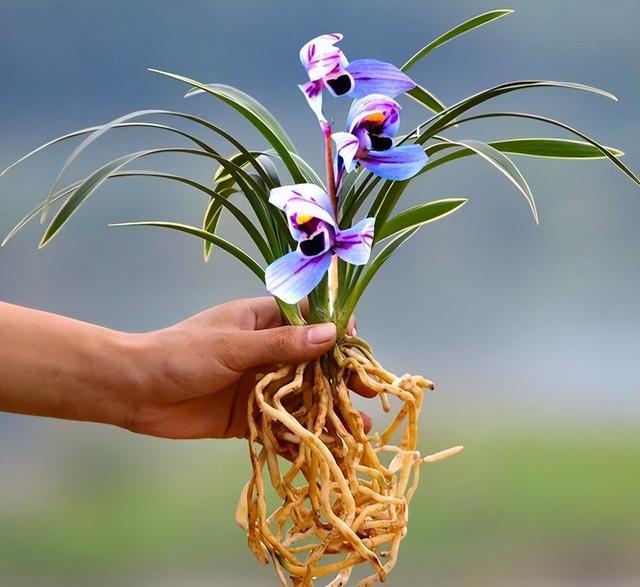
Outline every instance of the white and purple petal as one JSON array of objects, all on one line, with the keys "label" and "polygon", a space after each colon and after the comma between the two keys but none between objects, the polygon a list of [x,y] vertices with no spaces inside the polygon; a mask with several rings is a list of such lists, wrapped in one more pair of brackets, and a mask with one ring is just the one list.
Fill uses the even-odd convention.
[{"label": "white and purple petal", "polygon": [[351,74],[355,82],[353,89],[349,92],[350,96],[357,99],[370,94],[382,94],[394,97],[413,89],[416,85],[411,79],[398,68],[390,63],[369,59],[362,59],[351,62],[346,68],[347,72]]},{"label": "white and purple petal", "polygon": [[336,146],[336,153],[342,160],[344,167],[347,172],[351,172],[355,167],[356,163],[355,158],[360,146],[360,142],[357,137],[350,133],[342,132],[337,132],[332,134],[332,138]]},{"label": "white and purple petal", "polygon": [[336,255],[346,262],[355,265],[363,265],[367,263],[369,259],[374,237],[375,218],[365,218],[349,229],[344,230],[337,232],[334,248]]},{"label": "white and purple petal", "polygon": [[385,179],[394,180],[403,180],[408,179],[418,173],[428,163],[428,158],[424,151],[423,147],[419,145],[403,145],[384,151],[370,151],[359,157],[359,161],[363,166],[376,175]]},{"label": "white and purple petal", "polygon": [[265,273],[265,281],[267,289],[271,294],[279,298],[286,303],[293,304],[300,301],[316,287],[329,268],[332,256],[329,252],[313,257],[307,257],[301,251],[296,250],[281,257],[268,266]]},{"label": "white and purple petal", "polygon": [[304,45],[300,51],[300,59],[308,74],[310,80],[315,81],[320,80],[326,76],[340,69],[344,69],[348,64],[346,59],[341,50],[333,45],[338,42],[344,37],[338,33],[327,34],[316,37]]},{"label": "white and purple petal", "polygon": [[373,134],[383,134],[387,136],[392,137],[396,135],[399,127],[399,112],[401,108],[397,102],[388,96],[381,94],[371,94],[354,101],[352,104],[348,114],[346,126],[347,131],[357,135],[359,129],[363,129]]},{"label": "white and purple petal", "polygon": [[269,202],[285,212],[291,224],[297,222],[296,216],[306,216],[316,218],[325,222],[334,227],[338,226],[333,213],[333,208],[329,197],[322,188],[314,184],[306,183],[308,184],[298,184],[273,188],[270,192]]},{"label": "white and purple petal", "polygon": [[310,81],[307,83],[298,85],[299,89],[303,92],[311,109],[316,115],[321,125],[329,124],[323,113],[322,108],[322,93],[324,85],[321,79],[316,81]]}]

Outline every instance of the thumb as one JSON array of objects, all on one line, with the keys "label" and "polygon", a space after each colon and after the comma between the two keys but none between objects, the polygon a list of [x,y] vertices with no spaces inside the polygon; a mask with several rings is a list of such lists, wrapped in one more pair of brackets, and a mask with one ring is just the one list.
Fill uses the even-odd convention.
[{"label": "thumb", "polygon": [[294,364],[309,361],[320,356],[330,349],[336,340],[336,328],[334,323],[325,323],[306,326],[287,326],[269,329],[252,331],[239,331],[233,334],[229,344],[233,358],[233,368],[240,370],[245,370],[269,364],[281,363]]}]

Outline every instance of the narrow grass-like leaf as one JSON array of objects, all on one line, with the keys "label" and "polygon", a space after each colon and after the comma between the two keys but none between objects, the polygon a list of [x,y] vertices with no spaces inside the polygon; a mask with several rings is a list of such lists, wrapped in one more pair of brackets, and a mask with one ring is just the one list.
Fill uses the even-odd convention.
[{"label": "narrow grass-like leaf", "polygon": [[[549,158],[588,161],[607,158],[602,152],[591,144],[587,142],[552,138],[523,138],[493,141],[486,143],[504,153],[541,158]],[[430,158],[429,163],[420,171],[419,175],[447,163],[458,159],[476,154],[475,152],[465,148],[460,149],[433,160],[432,156],[445,149],[456,148],[449,142],[441,142],[429,146],[424,150]],[[605,147],[614,157],[620,157],[624,155],[623,151],[610,147]]]},{"label": "narrow grass-like leaf", "polygon": [[509,157],[487,144],[476,140],[460,140],[451,142],[467,148],[475,152],[495,167],[509,179],[525,197],[530,207],[536,223],[538,223],[538,214],[534,198],[528,185],[523,175]]},{"label": "narrow grass-like leaf", "polygon": [[251,96],[235,88],[222,84],[206,84],[184,76],[154,69],[149,70],[153,72],[182,82],[193,87],[186,95],[189,96],[200,91],[208,93],[220,99],[238,111],[261,133],[278,153],[292,176],[295,182],[305,182],[304,177],[291,153],[297,152],[293,143],[279,123],[267,109]]},{"label": "narrow grass-like leaf", "polygon": [[[215,132],[227,140],[243,152],[247,152],[245,148],[232,136],[222,129],[197,116],[179,112],[154,109],[155,110],[143,110],[127,114],[112,121],[107,124],[80,130],[57,138],[35,149],[7,168],[3,173],[7,171],[31,156],[44,149],[55,144],[69,139],[88,134],[89,135],[73,152],[66,160],[49,194],[50,198],[65,171],[80,154],[85,149],[92,143],[111,129],[132,126],[158,128],[179,134],[192,141],[205,150],[215,151],[204,142],[195,137],[191,134],[169,126],[147,123],[128,123],[124,121],[148,115],[166,115],[185,119],[201,125]],[[41,221],[44,221],[48,206],[44,206]],[[256,166],[258,173],[262,172],[261,168]]]},{"label": "narrow grass-like leaf", "polygon": [[249,200],[264,230],[272,250],[278,257],[282,252],[279,247],[279,242],[274,232],[273,219],[266,207],[266,203],[262,201],[254,190],[260,187],[241,169],[220,156],[210,152],[186,148],[160,148],[141,151],[123,156],[112,161],[97,170],[85,180],[61,207],[47,228],[41,242],[40,247],[44,246],[58,231],[83,202],[112,174],[136,159],[162,153],[181,153],[211,158],[222,164],[227,166],[231,173],[237,174],[237,180],[242,183],[246,183],[248,187],[244,193]]},{"label": "narrow grass-like leaf", "polygon": [[[103,129],[105,125],[99,125],[78,130],[58,137],[51,140],[44,144],[39,146],[23,156],[0,172],[0,177],[26,160],[40,152],[52,146],[72,139],[91,134],[98,130]],[[156,123],[138,122],[125,122],[110,125],[109,129],[126,128],[151,128],[164,130],[179,134],[197,144],[201,143],[206,144],[194,136],[179,129],[165,125]],[[157,113],[170,114],[178,114],[166,111],[153,111]]]},{"label": "narrow grass-like leaf", "polygon": [[99,129],[101,125],[78,130],[55,138],[39,146],[26,154],[16,161],[11,164],[0,172],[0,177],[26,160],[40,152],[56,144],[75,138],[89,134]]},{"label": "narrow grass-like leaf", "polygon": [[[147,177],[171,180],[193,187],[204,193],[210,198],[210,202],[218,205],[218,216],[222,209],[228,209],[231,213],[245,229],[252,240],[267,262],[274,261],[274,256],[270,251],[266,242],[251,220],[238,208],[232,204],[224,197],[202,184],[192,179],[172,174],[146,170],[127,170],[110,174],[106,179],[140,177]],[[0,245],[4,246],[10,239],[45,207],[69,195],[87,180],[81,180],[69,186],[58,191],[49,202],[45,200],[21,219],[19,223],[10,231]],[[212,233],[215,231],[204,228],[208,232]],[[208,225],[212,224],[210,219]]]},{"label": "narrow grass-like leaf", "polygon": [[[471,109],[487,101],[504,94],[523,89],[552,87],[578,90],[597,94],[617,102],[616,96],[604,90],[587,85],[568,82],[560,82],[545,80],[522,80],[514,82],[510,82],[489,88],[448,107],[444,110],[436,114],[419,126],[419,134],[415,142],[421,144],[426,143],[429,139],[456,120],[456,118]],[[399,143],[403,143],[416,135],[410,134]]]},{"label": "narrow grass-like leaf", "polygon": [[[115,172],[134,159],[144,156],[148,151],[141,151],[133,154],[129,154],[114,160],[96,171],[91,175],[71,194],[69,198],[58,211],[47,228],[40,242],[39,248],[44,247],[55,235],[59,230],[79,207],[107,178],[110,174]],[[49,193],[48,199],[50,202],[53,196]]]},{"label": "narrow grass-like leaf", "polygon": [[[267,180],[270,187],[276,187],[280,185],[280,181],[277,170],[273,162],[260,151],[250,151],[247,153],[238,152],[227,159],[239,167],[244,167],[254,162],[261,166],[264,172],[262,176],[263,180]],[[233,177],[225,170],[224,166],[219,166],[213,177],[213,181],[217,184],[226,183],[233,180]]]},{"label": "narrow grass-like leaf", "polygon": [[[84,139],[73,151],[66,160],[58,174],[49,192],[49,198],[55,191],[59,183],[65,172],[79,155],[83,151],[92,143],[112,128],[131,119],[137,118],[157,112],[156,110],[148,110],[143,110],[135,111],[119,117],[106,124],[101,126]],[[43,211],[41,221],[45,219],[47,208],[45,207]]]},{"label": "narrow grass-like leaf", "polygon": [[492,21],[511,14],[514,10],[506,9],[500,9],[484,13],[470,19],[446,32],[425,46],[408,60],[400,69],[406,72],[428,54],[436,48],[448,42],[461,35]]},{"label": "narrow grass-like leaf", "polygon": [[[196,189],[207,195],[212,201],[217,203],[221,210],[226,208],[242,226],[257,247],[267,263],[276,260],[263,236],[256,227],[251,219],[238,208],[217,192],[199,182],[189,178],[173,174],[153,171],[123,171],[118,174],[118,177],[146,177],[162,179],[173,181],[187,185]],[[215,231],[204,229],[208,232],[213,232]]]},{"label": "narrow grass-like leaf", "polygon": [[360,275],[356,282],[352,284],[346,297],[339,310],[337,321],[338,332],[343,332],[346,328],[349,318],[353,313],[358,302],[364,291],[377,272],[396,250],[417,232],[420,226],[408,229],[401,233],[388,243],[382,250],[368,265],[361,269]]},{"label": "narrow grass-like leaf", "polygon": [[41,213],[43,209],[68,196],[82,184],[86,180],[79,180],[55,193],[51,198],[46,199],[28,213],[13,227],[0,244],[3,248],[13,237],[18,232],[30,221]]},{"label": "narrow grass-like leaf", "polygon": [[[209,203],[205,212],[202,228],[207,232],[215,234],[222,211],[222,205],[216,200],[212,198]],[[210,241],[204,241],[203,246],[203,259],[206,263],[210,257],[212,249],[212,245]]]},{"label": "narrow grass-like leaf", "polygon": [[413,178],[409,180],[399,181],[386,180],[380,189],[367,215],[376,218],[376,230],[386,222],[395,208],[399,200],[404,192],[410,184]]},{"label": "narrow grass-like leaf", "polygon": [[[346,228],[350,226],[357,213],[363,204],[375,188],[379,185],[382,180],[379,176],[366,172],[368,174],[363,181],[352,190],[348,192],[345,198],[344,207],[340,223],[341,228]],[[361,174],[366,173],[361,171]]]},{"label": "narrow grass-like leaf", "polygon": [[214,234],[209,233],[197,227],[173,222],[161,221],[138,221],[136,222],[113,223],[108,226],[116,227],[133,226],[151,226],[167,228],[183,232],[200,238],[206,240],[228,252],[241,262],[247,267],[264,283],[264,270],[253,258],[239,248],[228,241]]},{"label": "narrow grass-like leaf", "polygon": [[[583,141],[554,138],[517,138],[490,142],[489,144],[500,151],[505,153],[542,158],[589,160],[607,158],[602,152],[591,144]],[[620,157],[624,155],[623,151],[610,147],[605,147],[613,156]]]},{"label": "narrow grass-like leaf", "polygon": [[623,163],[617,155],[584,133],[562,122],[543,116],[533,114],[514,112],[494,112],[485,114],[477,115],[458,120],[456,124],[462,124],[470,121],[488,118],[503,117],[520,118],[538,121],[561,128],[577,136],[593,146],[598,150],[636,184],[640,186],[640,178],[629,168]]},{"label": "narrow grass-like leaf", "polygon": [[442,218],[456,211],[469,200],[461,198],[449,198],[426,203],[415,206],[404,211],[391,218],[383,224],[375,236],[375,241],[379,242],[396,234],[411,228],[422,226],[422,225]]},{"label": "narrow grass-like leaf", "polygon": [[430,110],[436,113],[442,112],[446,107],[444,103],[442,102],[434,95],[420,85],[416,85],[416,87],[406,93],[410,96],[410,97]]}]

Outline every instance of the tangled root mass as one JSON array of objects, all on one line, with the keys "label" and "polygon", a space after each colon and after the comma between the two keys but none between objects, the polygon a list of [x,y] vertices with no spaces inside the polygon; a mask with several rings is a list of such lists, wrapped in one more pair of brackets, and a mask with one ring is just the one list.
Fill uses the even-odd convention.
[{"label": "tangled root mass", "polygon": [[[237,520],[247,532],[249,547],[263,564],[272,560],[282,586],[313,587],[315,579],[331,576],[327,587],[341,587],[347,583],[354,567],[367,562],[374,572],[358,584],[363,587],[383,582],[396,563],[400,543],[407,533],[408,507],[419,481],[420,463],[442,459],[459,451],[460,446],[425,458],[417,451],[418,421],[425,389],[433,389],[433,384],[422,377],[409,375],[397,377],[385,370],[374,358],[367,344],[356,337],[348,337],[336,346],[332,355],[296,366],[283,366],[261,377],[249,399],[249,448],[253,473],[242,494],[238,507]],[[386,412],[391,410],[391,397],[399,401],[399,409],[383,433],[366,436],[360,412],[351,403],[347,383],[354,374],[368,388],[376,391]],[[276,505],[270,511],[268,504],[275,491]]]}]

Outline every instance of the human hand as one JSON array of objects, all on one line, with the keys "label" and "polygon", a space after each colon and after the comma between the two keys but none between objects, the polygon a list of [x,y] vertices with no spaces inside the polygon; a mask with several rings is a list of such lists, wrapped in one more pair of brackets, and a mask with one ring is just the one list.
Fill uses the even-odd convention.
[{"label": "human hand", "polygon": [[[264,297],[234,301],[214,307],[169,328],[151,333],[132,335],[141,360],[143,377],[132,393],[128,393],[119,422],[121,426],[138,433],[168,438],[216,438],[245,437],[247,433],[247,399],[256,381],[257,373],[276,363],[299,363],[311,360],[327,352],[335,342],[336,330],[333,324],[301,326],[285,326],[274,298]],[[371,392],[355,382],[353,386],[360,395],[372,397]],[[365,430],[371,427],[370,418],[363,414]]]}]

